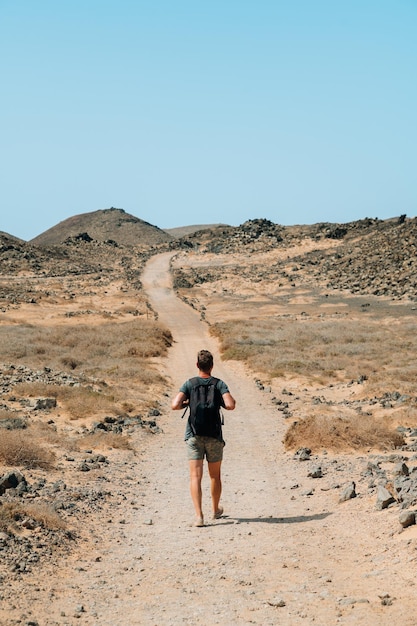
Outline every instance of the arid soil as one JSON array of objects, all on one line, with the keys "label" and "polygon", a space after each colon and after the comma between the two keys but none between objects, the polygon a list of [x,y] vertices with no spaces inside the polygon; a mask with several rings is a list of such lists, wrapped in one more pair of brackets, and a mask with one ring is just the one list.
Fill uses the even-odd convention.
[{"label": "arid soil", "polygon": [[[136,431],[132,434],[137,455],[115,450],[107,452],[112,462],[100,472],[103,489],[112,493],[112,498],[102,503],[97,516],[90,517],[77,548],[68,552],[68,559],[56,559],[21,579],[2,580],[1,624],[126,626],[205,625],[314,625],[350,624],[415,626],[415,578],[417,539],[416,526],[401,530],[398,506],[377,511],[375,494],[370,494],[368,464],[375,457],[371,454],[320,454],[303,461],[291,452],[285,451],[282,442],[287,425],[271,399],[284,393],[282,386],[262,389],[240,363],[221,361],[217,346],[199,312],[186,305],[174,294],[168,269],[172,252],[153,257],[147,264],[142,280],[158,318],[171,329],[175,341],[167,359],[157,363],[171,381],[163,402],[163,413],[157,422],[164,432]],[[195,373],[195,354],[201,347],[208,347],[215,355],[215,374],[226,381],[238,403],[235,411],[226,414],[224,431],[226,443],[223,471],[223,495],[224,517],[213,522],[210,518],[208,479],[204,479],[204,500],[207,525],[203,528],[192,527],[193,514],[188,485],[188,473],[183,436],[185,425],[179,412],[172,412],[168,404],[182,382]],[[298,407],[306,400],[302,386],[293,381],[293,390]],[[357,497],[340,502],[343,490],[354,481]],[[340,385],[332,392],[342,398],[353,391]],[[394,460],[385,455],[387,466]]]}]

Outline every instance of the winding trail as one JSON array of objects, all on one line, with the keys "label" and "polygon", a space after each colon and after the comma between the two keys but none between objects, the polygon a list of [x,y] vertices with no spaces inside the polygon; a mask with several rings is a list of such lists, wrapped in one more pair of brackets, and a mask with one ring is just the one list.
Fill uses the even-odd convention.
[{"label": "winding trail", "polygon": [[[149,564],[142,577],[141,588],[146,599],[138,624],[217,624],[276,623],[276,610],[268,605],[280,590],[271,579],[271,570],[276,568],[277,556],[289,555],[294,548],[291,531],[282,536],[282,490],[289,481],[277,463],[277,454],[281,447],[281,433],[277,432],[277,413],[265,404],[263,395],[242,368],[222,363],[216,341],[209,336],[206,324],[200,321],[198,313],[178,299],[172,289],[169,271],[170,254],[155,257],[148,263],[143,278],[143,283],[154,309],[158,312],[160,321],[171,329],[175,343],[169,354],[167,366],[173,380],[172,396],[184,380],[194,374],[197,351],[202,348],[211,349],[215,359],[214,374],[226,380],[232,393],[238,399],[235,412],[225,412],[225,460],[223,466],[223,503],[226,517],[200,529],[190,527],[194,515],[188,491],[188,472],[183,435],[185,425],[179,418],[181,412],[171,413],[164,424],[163,451],[159,453],[158,470],[162,500],[153,531],[155,535],[154,552],[148,552]],[[323,514],[298,516],[295,509],[289,513],[291,521],[314,523],[315,518],[322,519]],[[205,510],[210,513],[208,474],[203,481]],[[266,620],[265,604],[270,615]]]},{"label": "winding trail", "polygon": [[[226,412],[224,433],[226,442],[223,470],[223,503],[226,517],[200,529],[189,526],[194,516],[188,489],[188,473],[180,412],[169,412],[163,421],[164,436],[154,441],[150,474],[154,479],[153,491],[148,491],[146,509],[152,511],[154,524],[141,533],[146,547],[139,584],[141,602],[134,623],[159,626],[184,624],[209,626],[217,624],[243,625],[248,624],[319,624],[323,626],[337,623],[390,624],[392,618],[381,605],[378,593],[380,582],[364,582],[373,568],[364,556],[371,541],[376,541],[369,526],[358,533],[357,523],[365,516],[368,504],[358,499],[350,509],[337,504],[337,492],[319,488],[307,474],[306,464],[296,462],[283,449],[282,440],[286,426],[266,394],[258,389],[254,381],[239,364],[221,362],[217,342],[209,336],[207,326],[195,311],[178,299],[172,289],[169,267],[171,253],[151,258],[143,276],[143,283],[152,304],[162,322],[171,329],[175,342],[166,364],[173,381],[172,396],[184,380],[195,373],[196,352],[204,346],[213,352],[215,360],[214,374],[226,380],[237,401],[235,412]],[[205,511],[210,512],[208,473],[203,481]],[[414,624],[414,616],[397,606],[403,624]],[[386,551],[382,535],[380,551]]]}]

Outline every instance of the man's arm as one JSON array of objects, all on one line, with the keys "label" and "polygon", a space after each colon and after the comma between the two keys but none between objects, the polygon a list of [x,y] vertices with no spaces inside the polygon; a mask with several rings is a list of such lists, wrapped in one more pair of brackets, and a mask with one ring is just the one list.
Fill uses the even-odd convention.
[{"label": "man's arm", "polygon": [[183,409],[187,406],[189,402],[187,397],[183,392],[179,392],[172,401],[171,404],[171,409],[174,410],[179,410]]},{"label": "man's arm", "polygon": [[236,401],[230,393],[231,392],[227,392],[222,395],[225,410],[234,410],[236,405]]}]

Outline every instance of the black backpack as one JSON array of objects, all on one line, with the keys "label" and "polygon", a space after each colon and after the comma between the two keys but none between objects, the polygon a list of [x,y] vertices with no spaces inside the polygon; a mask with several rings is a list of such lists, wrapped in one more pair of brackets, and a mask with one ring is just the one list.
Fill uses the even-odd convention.
[{"label": "black backpack", "polygon": [[217,387],[219,379],[212,376],[208,383],[202,383],[199,377],[190,378],[191,387],[189,401],[189,408],[190,410],[189,421],[192,432],[196,435],[217,438],[221,437],[221,427],[223,423],[223,417],[220,409],[223,404],[223,400],[220,392]]}]

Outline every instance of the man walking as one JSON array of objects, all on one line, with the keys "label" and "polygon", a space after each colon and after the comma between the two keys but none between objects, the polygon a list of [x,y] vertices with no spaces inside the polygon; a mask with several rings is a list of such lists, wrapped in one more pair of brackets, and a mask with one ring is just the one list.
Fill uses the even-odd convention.
[{"label": "man walking", "polygon": [[207,458],[210,479],[213,519],[219,519],[223,513],[223,508],[219,504],[222,490],[221,475],[221,465],[223,457],[223,449],[225,444],[222,433],[221,406],[227,410],[234,410],[236,403],[227,386],[223,381],[211,375],[213,367],[213,355],[207,350],[200,350],[197,356],[198,375],[186,381],[181,387],[171,404],[172,410],[181,410],[189,406],[190,410],[185,433],[185,439],[187,446],[190,471],[190,491],[196,514],[195,526],[200,527],[204,526],[204,517],[202,509],[202,484],[204,458]]}]

